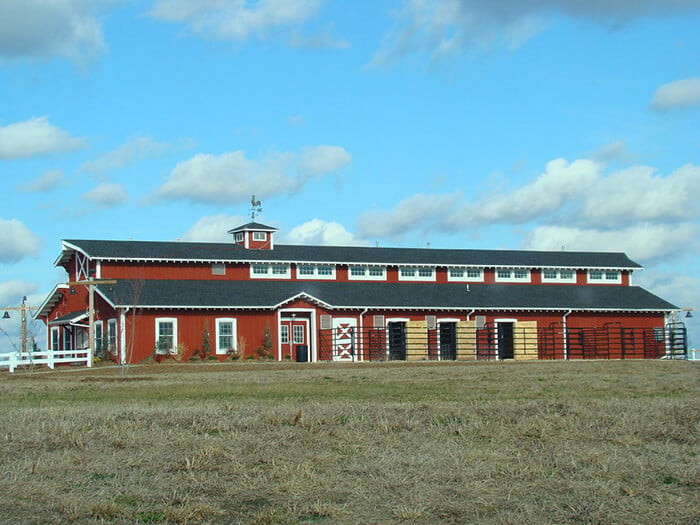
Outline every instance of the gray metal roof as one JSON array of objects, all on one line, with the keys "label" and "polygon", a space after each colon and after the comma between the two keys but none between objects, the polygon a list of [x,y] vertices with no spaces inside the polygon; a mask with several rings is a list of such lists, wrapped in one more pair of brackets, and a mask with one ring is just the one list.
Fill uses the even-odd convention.
[{"label": "gray metal roof", "polygon": [[674,305],[637,286],[520,285],[512,284],[496,285],[474,284],[396,283],[272,281],[136,280],[119,280],[115,286],[98,285],[99,293],[116,306],[134,306],[134,295],[138,296],[136,306],[155,308],[269,309],[281,306],[296,297],[303,296],[334,309],[350,308],[451,310],[456,309],[562,310],[667,311],[677,309]]},{"label": "gray metal roof", "polygon": [[638,269],[643,267],[629,258],[624,253],[612,252],[536,251],[514,250],[432,249],[338,246],[277,245],[271,250],[247,249],[232,243],[210,243],[142,241],[84,240],[63,240],[64,251],[55,264],[65,264],[76,249],[95,259],[110,260],[148,260],[218,262],[284,262],[288,263],[309,262],[344,264],[413,265],[490,267],[563,268]]}]

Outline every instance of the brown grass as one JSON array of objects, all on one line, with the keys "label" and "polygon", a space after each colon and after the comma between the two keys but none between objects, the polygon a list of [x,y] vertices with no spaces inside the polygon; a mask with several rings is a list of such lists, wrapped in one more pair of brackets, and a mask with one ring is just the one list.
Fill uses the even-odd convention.
[{"label": "brown grass", "polygon": [[521,524],[562,523],[700,523],[699,477],[700,367],[692,362],[641,362],[574,362],[360,365],[355,366],[237,363],[229,364],[192,363],[132,367],[124,378],[115,367],[0,376],[0,506],[2,523],[516,523]]}]

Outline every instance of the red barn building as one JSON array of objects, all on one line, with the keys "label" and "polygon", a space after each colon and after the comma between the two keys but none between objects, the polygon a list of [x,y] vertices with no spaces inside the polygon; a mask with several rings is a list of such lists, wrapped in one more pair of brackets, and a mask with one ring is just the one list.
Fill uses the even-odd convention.
[{"label": "red barn building", "polygon": [[275,228],[252,222],[231,230],[232,243],[153,242],[93,240],[65,240],[55,264],[67,270],[67,283],[57,285],[36,313],[47,325],[47,347],[59,352],[88,347],[89,281],[95,279],[94,292],[94,348],[121,363],[171,355],[186,359],[195,354],[226,358],[266,357],[278,360],[317,361],[626,358],[654,358],[685,351],[685,327],[668,321],[679,308],[632,283],[632,274],[642,267],[622,253],[430,249],[274,245]]}]

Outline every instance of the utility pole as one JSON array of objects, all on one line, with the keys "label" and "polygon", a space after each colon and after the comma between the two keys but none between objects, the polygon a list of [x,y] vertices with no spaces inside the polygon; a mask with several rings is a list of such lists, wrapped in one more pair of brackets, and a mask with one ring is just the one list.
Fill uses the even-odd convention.
[{"label": "utility pole", "polygon": [[20,311],[21,329],[21,351],[24,355],[27,351],[27,312],[32,309],[36,309],[38,307],[31,307],[26,305],[27,297],[24,295],[21,306],[17,307],[4,307],[0,309],[5,311],[3,318],[8,319],[10,318],[9,311]]},{"label": "utility pole", "polygon": [[80,285],[81,286],[87,286],[88,290],[88,307],[89,323],[88,328],[89,350],[87,366],[91,367],[93,363],[93,358],[95,349],[94,332],[95,311],[94,306],[94,286],[101,284],[116,284],[117,280],[97,279],[90,278],[83,281],[74,281],[66,283],[70,286]]}]

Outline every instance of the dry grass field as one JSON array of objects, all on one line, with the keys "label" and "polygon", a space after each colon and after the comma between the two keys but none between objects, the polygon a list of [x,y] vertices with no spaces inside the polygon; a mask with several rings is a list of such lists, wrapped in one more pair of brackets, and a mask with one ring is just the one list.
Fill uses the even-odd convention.
[{"label": "dry grass field", "polygon": [[457,363],[410,363],[370,365],[227,363],[164,364],[130,368],[124,378],[117,367],[30,373],[0,373],[0,521],[4,523],[353,523],[682,524],[700,523],[700,365],[688,362],[607,362]]}]

